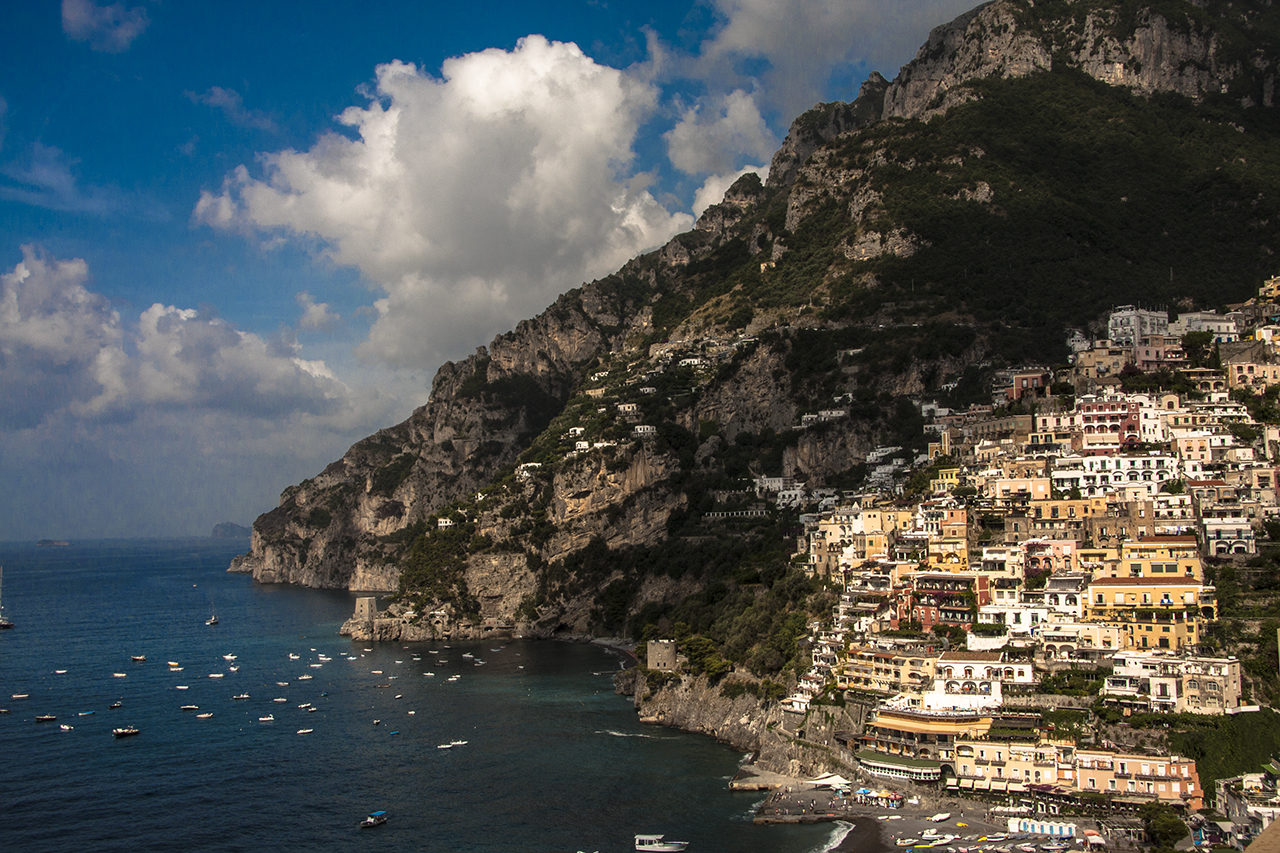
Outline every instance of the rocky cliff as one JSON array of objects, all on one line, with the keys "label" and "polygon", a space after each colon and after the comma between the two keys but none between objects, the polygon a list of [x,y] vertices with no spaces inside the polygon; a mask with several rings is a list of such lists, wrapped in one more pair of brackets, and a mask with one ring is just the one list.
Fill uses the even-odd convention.
[{"label": "rocky cliff", "polygon": [[995,0],[939,28],[891,83],[873,73],[852,102],[820,105],[797,119],[773,160],[767,183],[745,175],[685,233],[600,280],[569,290],[544,312],[436,374],[429,401],[405,421],[359,442],[317,476],[285,490],[278,506],[254,522],[250,551],[232,565],[260,581],[398,593],[403,610],[378,632],[519,630],[534,635],[637,631],[708,588],[736,590],[786,574],[791,519],[758,508],[755,477],[792,477],[815,488],[856,487],[865,481],[865,457],[876,445],[899,445],[910,458],[927,442],[915,402],[926,395],[958,407],[987,399],[993,370],[1062,360],[1064,326],[1085,327],[1115,302],[1182,298],[1211,305],[1245,296],[1274,269],[1273,251],[1280,239],[1280,153],[1273,110],[1276,14],[1266,4],[1211,2],[1116,6],[1088,0]]}]

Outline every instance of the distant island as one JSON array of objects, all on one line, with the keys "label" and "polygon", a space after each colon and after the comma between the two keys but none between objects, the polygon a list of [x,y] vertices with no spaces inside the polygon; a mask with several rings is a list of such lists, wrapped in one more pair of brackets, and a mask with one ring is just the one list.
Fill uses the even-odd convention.
[{"label": "distant island", "polygon": [[42,539],[37,542],[37,547],[65,547],[69,545],[69,541],[46,539]]},{"label": "distant island", "polygon": [[213,530],[211,536],[216,539],[247,539],[251,537],[252,532],[251,528],[233,523],[229,522],[216,524]]}]

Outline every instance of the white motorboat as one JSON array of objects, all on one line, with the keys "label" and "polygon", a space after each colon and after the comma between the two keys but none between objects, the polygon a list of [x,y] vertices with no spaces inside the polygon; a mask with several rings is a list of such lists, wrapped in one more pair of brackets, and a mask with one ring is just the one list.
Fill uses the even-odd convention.
[{"label": "white motorboat", "polygon": [[677,853],[687,848],[689,842],[679,841],[664,841],[665,836],[660,834],[655,835],[637,834],[635,838],[635,851],[647,851],[651,853]]},{"label": "white motorboat", "polygon": [[269,715],[262,716],[258,718],[258,721],[264,723],[274,722],[274,714],[267,714]]}]

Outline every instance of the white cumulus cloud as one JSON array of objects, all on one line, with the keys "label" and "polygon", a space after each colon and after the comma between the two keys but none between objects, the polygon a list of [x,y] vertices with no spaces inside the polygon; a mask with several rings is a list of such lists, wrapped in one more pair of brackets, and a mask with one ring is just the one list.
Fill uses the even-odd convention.
[{"label": "white cumulus cloud", "polygon": [[611,271],[642,250],[654,247],[693,223],[688,214],[672,214],[659,205],[631,169],[636,129],[655,110],[656,89],[624,72],[595,63],[576,46],[529,35],[511,51],[492,49],[447,60],[439,78],[399,61],[377,67],[376,90],[366,106],[351,106],[338,118],[357,138],[328,133],[308,151],[284,151],[264,156],[264,176],[255,179],[243,166],[228,176],[220,192],[202,194],[192,218],[212,226],[320,237],[331,260],[357,268],[386,295],[374,302],[378,315],[362,352],[393,364],[420,365],[457,355],[540,310],[564,290]]},{"label": "white cumulus cloud", "polygon": [[737,160],[744,156],[757,161],[769,158],[777,146],[777,140],[766,124],[751,94],[739,89],[724,96],[713,96],[701,99],[698,103],[684,111],[680,121],[664,135],[668,148],[668,157],[675,167],[689,174],[725,172],[733,169]]},{"label": "white cumulus cloud", "polygon": [[63,32],[72,40],[87,42],[94,51],[110,53],[119,53],[128,49],[132,43],[149,26],[150,20],[145,9],[139,6],[129,9],[119,2],[106,6],[99,6],[90,0],[63,0],[61,10]]},{"label": "white cumulus cloud", "polygon": [[340,316],[329,311],[328,303],[317,303],[309,292],[304,291],[297,294],[296,301],[303,310],[303,314],[299,321],[299,327],[303,329],[316,330],[330,328],[341,320]]}]

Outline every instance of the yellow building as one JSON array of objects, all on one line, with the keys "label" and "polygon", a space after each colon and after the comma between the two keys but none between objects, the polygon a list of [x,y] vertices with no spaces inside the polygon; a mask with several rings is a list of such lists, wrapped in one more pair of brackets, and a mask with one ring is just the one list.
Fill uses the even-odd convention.
[{"label": "yellow building", "polygon": [[1120,625],[1124,649],[1166,649],[1172,651],[1188,651],[1199,643],[1205,624],[1216,617],[1216,601],[1213,588],[1203,586],[1197,580],[1154,577],[1099,577],[1090,582],[1086,620]]}]

